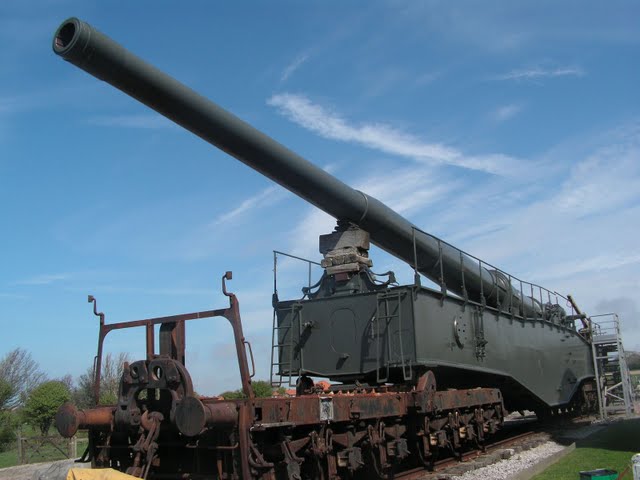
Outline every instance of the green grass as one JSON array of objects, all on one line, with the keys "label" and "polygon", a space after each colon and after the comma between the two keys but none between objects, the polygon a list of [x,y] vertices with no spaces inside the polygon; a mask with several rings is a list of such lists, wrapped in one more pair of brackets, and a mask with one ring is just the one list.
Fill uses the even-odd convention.
[{"label": "green grass", "polygon": [[[576,450],[569,454],[540,474],[534,477],[533,480],[579,480],[579,472],[604,468],[616,470],[620,475],[630,463],[631,456],[640,452],[640,419],[635,419],[612,424],[604,430],[576,443]],[[624,480],[633,478],[629,471]]]},{"label": "green grass", "polygon": [[[40,452],[36,454],[31,450],[27,450],[28,463],[35,463],[52,461],[65,459],[67,457],[54,447],[50,445],[45,445],[40,448]],[[0,452],[0,468],[12,467],[20,464],[20,459],[18,455],[17,440],[15,440],[13,446],[8,450],[4,452]],[[82,455],[87,444],[86,432],[82,432],[82,437],[79,437],[77,443],[77,453],[78,457]],[[22,435],[26,437],[36,436],[36,433],[29,427],[24,427]],[[66,452],[66,445],[62,445],[62,450]],[[50,435],[57,435],[53,430]]]},{"label": "green grass", "polygon": [[12,450],[10,450],[0,453],[0,468],[4,468],[14,466],[18,464],[17,451],[16,447]]}]

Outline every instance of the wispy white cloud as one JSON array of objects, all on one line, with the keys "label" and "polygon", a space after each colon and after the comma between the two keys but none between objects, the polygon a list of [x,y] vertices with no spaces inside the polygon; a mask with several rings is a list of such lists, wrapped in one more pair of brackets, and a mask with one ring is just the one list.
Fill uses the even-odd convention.
[{"label": "wispy white cloud", "polygon": [[286,252],[300,257],[317,260],[318,254],[318,241],[319,235],[329,233],[332,231],[336,223],[335,219],[326,213],[316,208],[310,208],[292,229],[290,238],[295,239],[288,248]]},{"label": "wispy white cloud", "polygon": [[640,324],[640,313],[637,302],[634,297],[616,297],[601,301],[596,306],[596,312],[600,313],[613,312],[617,313],[621,320],[621,325],[624,339],[633,339],[624,345],[628,349],[632,349],[636,351],[640,350],[640,341],[635,334]]},{"label": "wispy white cloud", "polygon": [[389,2],[397,9],[408,24],[405,28],[418,28],[432,41],[441,41],[463,43],[474,49],[487,50],[491,52],[501,52],[514,50],[520,48],[530,40],[531,32],[520,23],[516,23],[513,19],[505,19],[505,13],[511,9],[505,4],[498,8],[485,1],[480,8],[473,2],[465,4],[462,8],[460,3],[454,4],[447,2]]},{"label": "wispy white cloud", "polygon": [[0,113],[12,113],[18,109],[18,103],[17,98],[11,97],[0,97]]},{"label": "wispy white cloud", "polygon": [[590,272],[597,272],[609,270],[615,270],[621,267],[640,263],[640,253],[626,252],[621,253],[615,252],[609,252],[602,254],[593,256],[589,256],[555,265],[545,270],[545,277],[549,279],[567,277]]},{"label": "wispy white cloud", "polygon": [[[640,128],[632,127],[604,134],[587,154],[583,153],[583,143],[576,146],[574,155],[567,146],[555,160],[565,162],[571,167],[554,172],[554,178],[545,180],[545,189],[535,189],[526,178],[517,179],[492,177],[492,182],[473,183],[460,179],[455,183],[442,175],[444,170],[411,168],[386,174],[372,174],[355,187],[375,196],[428,231],[526,281],[531,281],[562,293],[572,293],[589,313],[601,313],[596,303],[604,299],[623,296],[632,297],[640,286],[638,278],[640,255],[637,245],[637,227],[640,223],[640,191],[636,188],[640,178]],[[329,216],[315,209],[309,209],[289,235],[293,240],[291,250],[306,258],[317,258],[317,235],[331,231],[335,221]],[[629,344],[640,344],[640,334],[629,331]],[[399,261],[390,266],[402,277],[404,268]],[[373,257],[374,265],[381,265],[386,257],[378,253]]]},{"label": "wispy white cloud", "polygon": [[[434,169],[430,169],[420,165],[414,165],[400,169],[396,169],[371,173],[353,187],[376,198],[397,212],[408,217],[419,212],[426,211],[436,203],[447,197],[451,192],[460,188],[460,182],[448,178]],[[317,258],[318,235],[330,233],[335,225],[335,219],[322,211],[312,207],[304,216],[293,229],[289,237],[296,239],[291,248],[293,253],[304,258]]]},{"label": "wispy white cloud", "polygon": [[539,67],[535,67],[513,70],[507,73],[493,77],[497,80],[522,80],[526,81],[531,80],[538,80],[548,78],[566,77],[569,76],[580,77],[585,75],[586,73],[580,66],[565,66],[563,67],[547,68]]},{"label": "wispy white cloud", "polygon": [[255,208],[260,205],[264,205],[266,200],[270,199],[273,200],[273,196],[277,194],[280,189],[278,186],[273,185],[268,187],[260,192],[242,201],[239,206],[232,210],[219,216],[212,222],[211,226],[216,226],[230,221]]},{"label": "wispy white cloud", "polygon": [[508,120],[512,118],[521,112],[523,107],[519,104],[509,104],[501,106],[496,109],[491,113],[491,117],[497,122],[503,122]]},{"label": "wispy white cloud", "polygon": [[460,44],[469,49],[501,53],[536,48],[556,49],[570,42],[591,46],[596,41],[614,45],[619,44],[637,46],[640,41],[640,33],[633,21],[639,15],[635,2],[618,2],[623,8],[612,9],[610,5],[605,3],[589,4],[578,16],[570,4],[565,7],[557,4],[552,16],[548,15],[549,2],[532,2],[527,4],[527,15],[523,15],[522,2],[481,2],[467,1],[449,2],[437,1],[412,2],[400,1],[387,3],[398,12],[403,20],[401,26],[405,31],[418,30],[431,42],[442,42]]},{"label": "wispy white cloud", "polygon": [[432,169],[426,169],[421,166],[413,166],[403,169],[396,169],[391,172],[387,171],[374,174],[368,176],[355,186],[358,190],[365,192],[381,201],[400,214],[407,216],[418,211],[426,209],[435,202],[443,198],[453,190],[459,188],[460,182],[448,178]]},{"label": "wispy white cloud", "polygon": [[362,86],[361,94],[365,97],[372,98],[380,97],[385,95],[402,85],[407,85],[410,80],[409,72],[405,69],[399,68],[395,66],[390,66],[383,68],[377,68],[368,75]]},{"label": "wispy white cloud", "polygon": [[0,298],[14,299],[18,299],[20,300],[29,298],[27,296],[19,294],[12,293],[8,293],[0,292]]},{"label": "wispy white cloud", "polygon": [[14,285],[25,285],[32,286],[43,285],[47,285],[69,279],[70,275],[66,273],[61,273],[57,274],[41,274],[28,278],[14,282]]},{"label": "wispy white cloud", "polygon": [[[589,142],[598,142],[584,154],[584,144],[577,138],[573,154],[568,146],[556,154],[556,161],[571,165],[566,171],[557,171],[537,198],[503,204],[498,200],[499,209],[491,209],[493,202],[487,195],[474,206],[464,199],[469,196],[477,198],[478,187],[470,187],[469,192],[450,199],[450,210],[457,213],[455,223],[465,241],[444,238],[516,276],[564,294],[572,293],[582,308],[590,314],[616,311],[622,315],[623,325],[637,325],[637,309],[627,308],[618,298],[633,298],[640,287],[640,250],[637,243],[637,230],[640,223],[640,192],[637,187],[640,182],[640,128],[636,125],[604,133],[598,139],[590,138]],[[640,331],[636,328],[625,328],[625,345],[637,348],[640,344]],[[486,224],[500,227],[495,230],[478,234]],[[496,191],[503,197],[509,194],[509,189]],[[515,184],[511,189],[517,190],[521,187]]]},{"label": "wispy white cloud", "polygon": [[[640,221],[640,192],[637,188],[640,177],[640,129],[635,127],[619,132],[614,132],[603,136],[600,147],[583,157],[565,158],[569,153],[565,151],[563,161],[574,164],[562,178],[557,178],[544,194],[533,201],[517,202],[493,214],[492,220],[508,226],[495,234],[470,241],[468,250],[488,261],[508,270],[508,263],[522,270],[509,272],[526,279],[538,282],[551,279],[576,281],[577,276],[595,274],[604,270],[615,272],[637,266],[640,256],[635,240],[637,227]],[[456,218],[458,224],[467,224],[469,229],[478,224],[477,211],[469,208],[467,217]],[[608,284],[598,286],[603,291],[612,289]],[[460,198],[450,206],[455,210]],[[537,258],[544,261],[532,261]]]},{"label": "wispy white cloud", "polygon": [[443,71],[432,71],[434,72],[429,72],[418,75],[415,79],[415,84],[418,86],[424,86],[429,84],[435,81],[442,76]]},{"label": "wispy white cloud", "polygon": [[299,55],[288,65],[286,67],[282,72],[280,79],[281,82],[284,82],[288,80],[296,70],[298,70],[309,58],[309,53],[304,53]]},{"label": "wispy white cloud", "polygon": [[[122,285],[96,284],[91,287],[91,292],[128,294],[138,294],[158,296],[209,296],[213,293],[211,288],[172,287],[155,288],[151,287],[141,287]],[[73,292],[86,292],[88,288],[84,285],[81,287],[71,287],[64,289]]]},{"label": "wispy white cloud", "polygon": [[555,206],[563,212],[574,215],[579,218],[604,212],[619,208],[631,202],[640,200],[640,192],[637,187],[640,176],[640,127],[635,127],[625,131],[616,133],[614,142],[597,150],[575,164],[560,191],[552,200]]},{"label": "wispy white cloud", "polygon": [[380,123],[363,123],[359,125],[351,124],[339,114],[313,102],[307,96],[287,93],[274,95],[268,100],[268,104],[278,109],[280,113],[292,121],[325,138],[357,144],[389,154],[405,157],[417,161],[434,165],[444,164],[496,174],[510,174],[524,166],[521,161],[506,155],[498,154],[469,156],[454,148],[438,143],[426,142],[415,136],[388,125]]},{"label": "wispy white cloud", "polygon": [[68,110],[86,107],[86,97],[90,96],[104,102],[104,106],[112,106],[108,95],[104,95],[104,87],[98,83],[85,82],[73,83],[53,80],[43,87],[26,88],[22,86],[5,89],[0,100],[0,113],[12,115],[63,107]]},{"label": "wispy white cloud", "polygon": [[88,121],[91,124],[99,126],[125,128],[155,129],[170,128],[173,126],[172,122],[158,114],[149,113],[151,114],[114,115],[108,115],[91,117]]}]

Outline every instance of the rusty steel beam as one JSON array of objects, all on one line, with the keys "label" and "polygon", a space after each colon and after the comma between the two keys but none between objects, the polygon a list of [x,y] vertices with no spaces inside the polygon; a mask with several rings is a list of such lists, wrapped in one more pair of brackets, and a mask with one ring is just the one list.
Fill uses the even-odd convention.
[{"label": "rusty steel beam", "polygon": [[90,429],[98,428],[111,429],[113,425],[113,419],[115,407],[101,407],[85,410],[78,410],[76,406],[69,402],[67,402],[60,407],[55,417],[55,424],[58,431],[63,437],[70,438],[74,436],[79,429]]},{"label": "rusty steel beam", "polygon": [[[414,392],[389,392],[385,393],[349,393],[330,395],[309,395],[287,398],[256,398],[252,400],[230,400],[200,399],[193,397],[184,397],[176,408],[175,423],[179,431],[188,436],[196,436],[206,427],[233,427],[239,424],[239,411],[250,408],[261,412],[261,416],[252,423],[252,430],[258,431],[290,425],[295,426],[377,419],[388,417],[402,417],[417,412],[416,408]],[[479,388],[471,390],[449,390],[435,393],[432,410],[419,412],[424,414],[442,411],[469,409],[484,405],[502,405],[502,397],[498,389]],[[72,404],[64,404],[56,418],[56,425],[62,434],[78,428],[103,427],[111,424],[111,418],[115,409],[111,406],[88,410],[77,410]],[[72,430],[74,425],[83,425]]]},{"label": "rusty steel beam", "polygon": [[419,412],[425,414],[441,410],[468,409],[476,406],[502,404],[502,397],[498,389],[479,388],[471,390],[449,390],[435,393],[431,408],[427,410],[418,409],[419,405],[415,401],[415,392],[361,393],[352,393],[328,395],[310,395],[288,398],[257,398],[253,403],[261,412],[261,419],[257,419],[252,429],[266,429],[285,424],[298,425],[311,425],[327,421],[333,423],[403,416]]},{"label": "rusty steel beam", "polygon": [[238,404],[231,401],[218,401],[211,403],[204,403],[199,399],[195,397],[185,397],[176,408],[174,420],[177,428],[182,434],[189,437],[193,437],[199,434],[207,427],[234,427],[238,425],[239,419]]}]

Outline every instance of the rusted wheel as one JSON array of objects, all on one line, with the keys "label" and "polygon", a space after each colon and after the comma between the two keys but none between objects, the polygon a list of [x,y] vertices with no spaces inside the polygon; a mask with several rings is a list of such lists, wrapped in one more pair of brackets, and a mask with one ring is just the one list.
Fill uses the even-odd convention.
[{"label": "rusted wheel", "polygon": [[416,454],[419,464],[420,464],[430,471],[433,471],[434,467],[434,461],[435,455],[431,454],[427,456],[425,456],[423,444],[424,440],[419,436],[414,444]]},{"label": "rusted wheel", "polygon": [[390,480],[394,478],[393,469],[390,465],[383,466],[379,456],[377,447],[373,447],[368,449],[370,460],[369,469],[372,476],[368,476],[367,478],[375,478],[381,480]]},{"label": "rusted wheel", "polygon": [[328,480],[329,478],[327,471],[326,464],[327,463],[325,459],[321,457],[307,455],[305,461],[301,466],[302,470],[302,478],[312,480]]}]

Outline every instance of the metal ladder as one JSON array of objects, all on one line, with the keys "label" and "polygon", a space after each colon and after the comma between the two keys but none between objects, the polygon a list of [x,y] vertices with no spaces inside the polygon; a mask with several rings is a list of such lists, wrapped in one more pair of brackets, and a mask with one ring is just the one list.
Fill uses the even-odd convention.
[{"label": "metal ladder", "polygon": [[[296,322],[298,326],[298,338],[300,335],[300,321],[302,305],[298,303],[291,304],[291,323],[280,327],[277,323],[277,309],[274,306],[273,315],[271,354],[270,380],[272,387],[280,387],[284,384],[293,387],[292,378],[299,376],[300,369],[294,375],[292,366],[294,349],[298,342],[294,338],[295,328]],[[280,338],[279,331],[289,329],[288,342],[280,343]],[[288,358],[284,361],[280,357],[283,349],[288,347]],[[300,365],[302,368],[302,352],[300,352]],[[289,373],[285,375],[281,374],[284,371]]]},{"label": "metal ladder", "polygon": [[592,351],[601,418],[605,419],[610,415],[618,413],[629,415],[633,412],[632,388],[620,332],[620,322],[616,313],[591,316],[591,320],[599,316],[598,323],[592,322]]},{"label": "metal ladder", "polygon": [[[410,380],[412,377],[412,366],[406,364],[405,359],[402,335],[402,321],[401,308],[402,292],[391,292],[388,291],[377,294],[376,314],[374,318],[376,339],[376,381],[380,383],[388,381],[389,377],[390,366],[392,350],[391,337],[389,333],[389,327],[392,323],[394,319],[398,319],[397,323],[398,331],[398,341],[400,352],[400,359],[404,380]],[[389,357],[385,368],[381,365],[384,355],[384,351],[381,352],[381,343],[380,339],[386,336],[386,347]],[[397,306],[396,313],[390,313],[390,300],[395,300]],[[385,333],[381,335],[380,330],[382,322],[384,323]],[[386,370],[384,376],[380,376],[383,369]]]}]

